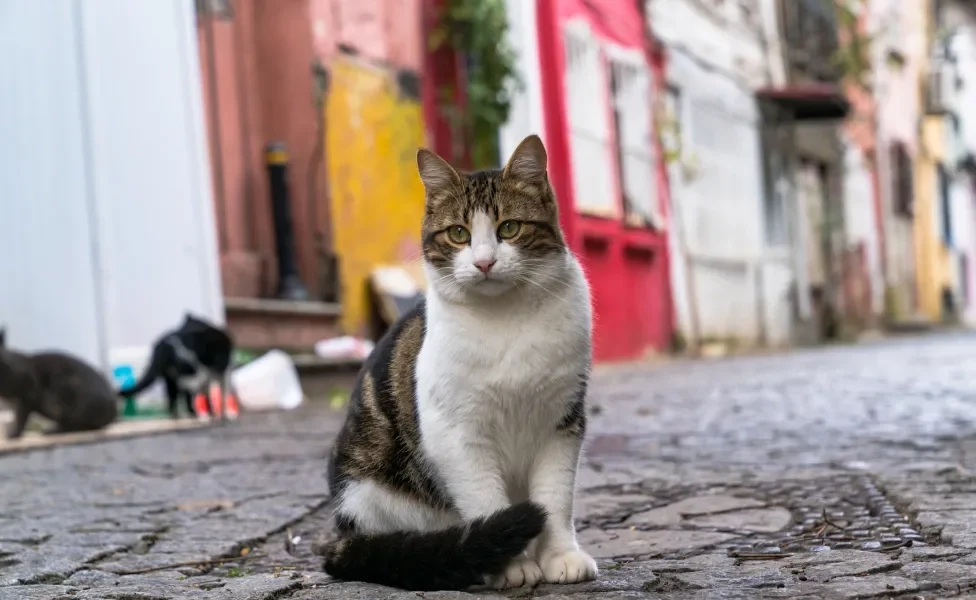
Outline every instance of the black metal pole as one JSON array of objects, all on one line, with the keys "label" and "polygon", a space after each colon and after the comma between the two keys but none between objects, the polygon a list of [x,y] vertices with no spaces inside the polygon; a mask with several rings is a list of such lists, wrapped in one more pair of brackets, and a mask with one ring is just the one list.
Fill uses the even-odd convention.
[{"label": "black metal pole", "polygon": [[289,158],[283,142],[275,142],[268,145],[265,156],[269,178],[273,214],[279,277],[277,298],[296,301],[305,301],[309,299],[309,294],[298,273],[287,174]]}]

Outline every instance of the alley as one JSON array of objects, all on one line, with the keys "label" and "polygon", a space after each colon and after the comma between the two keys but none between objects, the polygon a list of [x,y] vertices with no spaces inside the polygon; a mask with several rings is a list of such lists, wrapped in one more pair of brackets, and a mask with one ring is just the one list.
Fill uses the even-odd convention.
[{"label": "alley", "polygon": [[[976,334],[945,334],[750,358],[605,368],[596,377],[590,398],[591,432],[579,482],[578,515],[581,542],[602,564],[598,581],[580,586],[549,586],[508,592],[509,597],[626,599],[976,597],[976,386]],[[324,460],[341,417],[321,401],[292,413],[249,416],[237,425],[0,456],[0,600],[224,598],[228,599],[437,598],[492,597],[496,594],[410,593],[328,579],[310,548],[329,531]]]}]

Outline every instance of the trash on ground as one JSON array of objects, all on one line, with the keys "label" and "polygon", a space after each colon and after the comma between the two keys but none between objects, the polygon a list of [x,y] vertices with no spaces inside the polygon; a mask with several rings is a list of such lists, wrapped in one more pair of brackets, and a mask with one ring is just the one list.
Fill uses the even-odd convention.
[{"label": "trash on ground", "polygon": [[237,392],[237,399],[242,411],[289,410],[296,408],[301,404],[304,396],[296,367],[291,357],[283,351],[275,349],[270,351],[247,364],[233,371],[232,378],[233,389]]},{"label": "trash on ground", "polygon": [[372,296],[377,308],[377,316],[382,323],[384,330],[417,304],[423,298],[426,282],[422,268],[417,262],[403,265],[383,266],[373,269],[370,275],[370,285]]},{"label": "trash on ground", "polygon": [[314,348],[315,354],[321,358],[333,360],[344,359],[346,358],[360,360],[365,360],[373,350],[375,346],[371,341],[352,336],[343,336],[322,340],[316,343]]}]

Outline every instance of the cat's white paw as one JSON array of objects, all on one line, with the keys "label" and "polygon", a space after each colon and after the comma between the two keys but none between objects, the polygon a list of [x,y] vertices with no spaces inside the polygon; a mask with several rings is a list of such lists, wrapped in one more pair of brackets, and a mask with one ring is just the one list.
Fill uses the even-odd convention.
[{"label": "cat's white paw", "polygon": [[527,555],[522,555],[511,562],[502,574],[489,578],[487,583],[491,587],[498,589],[518,588],[524,586],[536,586],[543,580],[543,573],[539,565],[534,559]]},{"label": "cat's white paw", "polygon": [[545,583],[576,583],[595,579],[598,571],[595,561],[588,555],[581,551],[577,550],[543,557],[542,568]]}]

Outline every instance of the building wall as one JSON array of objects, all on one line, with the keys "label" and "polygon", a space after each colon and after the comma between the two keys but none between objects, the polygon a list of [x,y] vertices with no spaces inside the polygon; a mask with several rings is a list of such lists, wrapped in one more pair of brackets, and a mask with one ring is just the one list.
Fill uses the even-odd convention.
[{"label": "building wall", "polygon": [[[0,126],[8,141],[0,152],[0,178],[6,187],[0,198],[0,276],[0,314],[10,329],[12,345],[29,350],[52,348],[67,350],[107,370],[130,347],[145,349],[166,329],[178,324],[187,310],[220,323],[223,317],[197,56],[192,2],[132,3],[125,0],[107,0],[95,3],[76,0],[56,5],[29,2],[7,4],[0,25],[0,68],[10,89],[0,96]],[[153,65],[152,76],[146,76],[145,64]]]},{"label": "building wall", "polygon": [[976,179],[970,174],[957,172],[950,189],[950,200],[952,207],[952,227],[954,254],[951,269],[954,284],[953,289],[962,322],[970,326],[976,325],[976,308],[974,308],[974,291],[973,284],[974,268],[972,263],[976,254],[976,189]]},{"label": "building wall", "polygon": [[[921,311],[931,320],[936,321],[946,316],[943,309],[943,289],[954,291],[958,284],[957,261],[957,250],[949,245],[943,232],[945,220],[952,219],[951,208],[947,216],[943,203],[938,169],[941,165],[950,176],[954,169],[951,155],[947,146],[947,117],[940,114],[923,116],[921,150],[916,164],[917,179],[918,209],[915,228],[918,293]],[[926,0],[923,25],[927,34],[925,57],[929,56],[936,43],[935,23],[931,19],[931,0]],[[940,67],[926,60],[923,64],[923,90],[930,70]],[[954,108],[951,97],[946,99],[950,109]]]},{"label": "building wall", "polygon": [[327,64],[340,53],[340,47],[352,49],[367,62],[397,66],[419,72],[423,65],[425,44],[421,23],[424,5],[421,0],[310,0],[310,7],[316,56]]},{"label": "building wall", "polygon": [[[594,356],[597,361],[632,359],[667,347],[672,337],[672,315],[669,276],[668,232],[661,216],[666,213],[667,199],[666,174],[656,141],[652,117],[655,100],[663,86],[663,58],[648,41],[639,3],[613,0],[536,0],[536,14],[539,67],[550,177],[560,206],[561,225],[571,248],[578,255],[590,281],[594,308]],[[621,100],[621,114],[635,126],[623,129],[629,144],[641,147],[639,159],[626,163],[635,168],[616,178],[616,133],[608,125],[613,122],[609,66],[627,63],[625,78],[647,93],[645,107],[632,94]],[[630,185],[636,202],[656,213],[657,227],[624,225],[624,218],[639,217],[634,213],[626,214],[621,189]],[[606,165],[597,178],[585,178],[586,169],[599,162]],[[597,204],[606,211],[599,217],[588,211]],[[591,137],[581,136],[580,129],[600,129]],[[575,45],[572,60],[567,60],[567,41]],[[635,158],[632,146],[626,149],[627,161]]]},{"label": "building wall", "polygon": [[326,185],[321,149],[321,124],[313,74],[314,55],[309,0],[237,0],[228,15],[201,14],[197,19],[201,70],[207,110],[211,160],[224,293],[233,297],[273,296],[278,279],[273,222],[264,154],[268,142],[285,142],[290,156],[289,176],[296,254],[301,279],[314,295],[320,291],[320,256],[324,249],[317,242],[328,242],[330,231]]},{"label": "building wall", "polygon": [[344,329],[351,334],[365,335],[369,316],[368,280],[371,270],[380,265],[412,262],[420,259],[420,226],[424,209],[424,191],[416,167],[416,149],[425,145],[423,109],[417,99],[405,97],[398,85],[395,73],[350,57],[339,56],[330,64],[331,84],[326,109],[327,120],[326,143],[333,215],[335,220],[334,245],[340,260]]},{"label": "building wall", "polygon": [[916,162],[916,209],[914,227],[917,290],[920,310],[929,320],[938,321],[942,316],[941,292],[949,274],[947,250],[942,243],[941,210],[937,165],[944,162],[944,128],[941,116],[923,117],[921,144],[922,149]]},{"label": "building wall", "polygon": [[543,113],[538,41],[537,3],[533,0],[505,0],[506,12],[509,29],[509,39],[516,54],[516,66],[523,85],[512,91],[511,108],[508,121],[499,132],[499,151],[502,156],[509,156],[527,135],[535,133],[547,142]]},{"label": "building wall", "polygon": [[[864,274],[846,267],[844,272],[845,287],[867,285],[867,307],[847,306],[848,311],[866,308],[869,312],[867,325],[871,325],[884,312],[884,276],[883,267],[885,248],[882,199],[877,169],[877,103],[871,90],[851,82],[844,88],[853,114],[844,124],[842,139],[844,151],[844,217],[846,239],[845,257],[851,257],[853,253],[864,253]],[[861,36],[871,36],[868,11],[863,11],[859,16],[857,26]],[[869,72],[866,83],[871,84]],[[841,31],[842,38],[846,37],[846,32]]]},{"label": "building wall", "polygon": [[[761,168],[760,119],[753,89],[771,78],[759,33],[763,25],[758,3],[755,12],[745,16],[736,2],[713,6],[689,0],[659,0],[649,3],[651,24],[667,50],[667,82],[677,93],[677,116],[681,129],[683,160],[693,168],[671,168],[671,200],[678,216],[671,222],[682,229],[673,236],[672,287],[681,330],[687,335],[692,328],[692,311],[696,311],[701,339],[733,339],[750,345],[764,339],[773,344],[787,343],[790,335],[789,266],[788,253],[766,244],[763,209],[764,187]],[[684,251],[690,255],[686,261],[681,258]],[[683,237],[684,249],[677,243]]]},{"label": "building wall", "polygon": [[421,79],[427,54],[425,15],[429,18],[431,5],[414,0],[311,0],[311,20],[316,55],[329,72],[329,84],[324,109],[324,143],[333,221],[333,247],[338,257],[343,310],[342,323],[348,333],[366,335],[369,315],[368,277],[374,267],[420,260],[420,224],[423,216],[424,192],[416,167],[416,151],[427,139]]},{"label": "building wall", "polygon": [[[844,218],[846,239],[845,260],[852,261],[845,265],[845,287],[858,287],[857,298],[845,296],[845,314],[860,321],[863,326],[870,326],[884,311],[884,281],[881,262],[883,248],[879,228],[878,213],[879,193],[874,165],[857,144],[848,139],[844,142]],[[863,253],[863,265],[854,256]]]},{"label": "building wall", "polygon": [[[922,2],[904,2],[900,0],[872,0],[869,4],[869,31],[877,32],[878,37],[873,46],[874,97],[877,103],[877,167],[881,193],[885,247],[884,263],[887,287],[885,295],[886,314],[889,318],[898,319],[914,316],[917,309],[913,220],[896,214],[893,199],[894,191],[890,149],[894,142],[903,143],[913,158],[917,156],[919,144],[918,135],[921,112],[920,79],[926,50],[924,20],[925,7]],[[904,56],[904,65],[895,65],[889,58],[892,49]]]},{"label": "building wall", "polygon": [[[960,13],[958,27],[952,43],[952,51],[956,59],[957,73],[962,83],[954,102],[959,122],[959,133],[952,133],[956,146],[956,158],[961,158],[968,153],[976,156],[976,18],[970,13]],[[957,172],[953,187],[954,225],[954,238],[967,258],[962,266],[966,272],[961,278],[960,295],[967,300],[963,313],[963,321],[971,326],[976,325],[976,172]]]}]

